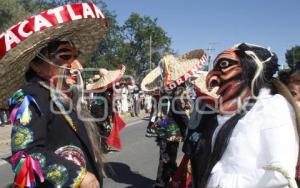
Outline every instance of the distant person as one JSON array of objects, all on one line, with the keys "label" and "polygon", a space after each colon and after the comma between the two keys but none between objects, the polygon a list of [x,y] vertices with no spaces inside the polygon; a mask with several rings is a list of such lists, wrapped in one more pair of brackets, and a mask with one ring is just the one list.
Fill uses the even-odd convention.
[{"label": "distant person", "polygon": [[114,100],[115,102],[114,95],[115,83],[120,80],[125,70],[125,66],[122,65],[120,69],[114,70],[108,70],[103,68],[99,69],[99,71],[94,77],[93,82],[89,83],[86,87],[86,92],[95,92],[93,102],[91,106],[91,111],[92,115],[96,118],[96,123],[98,126],[101,138],[102,150],[106,153],[110,152],[111,150],[110,146],[106,143],[112,131],[114,125],[115,126],[113,119],[118,113],[114,108]]},{"label": "distant person", "polygon": [[289,80],[288,87],[290,91],[297,103],[300,108],[300,70],[297,70],[291,74]]},{"label": "distant person", "polygon": [[185,76],[188,72],[198,70],[202,67],[198,63],[205,63],[205,54],[203,50],[194,50],[178,57],[171,55],[167,55],[162,58],[160,66],[151,71],[143,80],[141,84],[141,87],[144,92],[152,93],[160,101],[153,102],[151,115],[147,129],[146,137],[156,136],[156,141],[160,149],[159,159],[156,179],[156,183],[152,186],[156,188],[175,187],[183,187],[182,181],[185,181],[185,177],[181,178],[182,182],[175,182],[173,178],[175,175],[178,167],[177,164],[177,158],[179,143],[184,140],[185,134],[189,119],[190,95],[188,85],[188,80]]},{"label": "distant person", "polygon": [[121,104],[122,106],[121,110],[122,108],[122,113],[124,113],[128,112],[128,90],[125,84],[122,84],[121,87],[121,93],[122,91],[121,96]]}]

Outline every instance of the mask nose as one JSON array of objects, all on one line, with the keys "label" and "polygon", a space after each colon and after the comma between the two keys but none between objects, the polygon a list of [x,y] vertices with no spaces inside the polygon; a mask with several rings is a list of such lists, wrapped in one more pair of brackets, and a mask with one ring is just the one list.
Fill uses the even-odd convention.
[{"label": "mask nose", "polygon": [[77,75],[81,73],[81,71],[77,69],[70,69],[70,71],[69,71],[71,75]]},{"label": "mask nose", "polygon": [[81,64],[78,60],[74,60],[71,64],[70,71],[69,70],[70,74],[76,75],[80,74],[83,68]]},{"label": "mask nose", "polygon": [[207,75],[206,82],[206,86],[208,90],[209,91],[210,91],[215,87],[219,86],[221,83],[221,81],[218,75],[218,73],[211,73]]}]

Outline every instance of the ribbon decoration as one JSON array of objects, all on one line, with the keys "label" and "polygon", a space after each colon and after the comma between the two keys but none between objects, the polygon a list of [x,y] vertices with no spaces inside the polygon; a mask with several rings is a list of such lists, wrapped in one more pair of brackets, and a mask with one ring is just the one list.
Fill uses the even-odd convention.
[{"label": "ribbon decoration", "polygon": [[169,61],[167,56],[165,56],[160,63],[161,73],[161,85],[162,87],[166,86],[166,85],[169,81],[169,76],[168,61]]},{"label": "ribbon decoration", "polygon": [[120,117],[118,113],[114,113],[113,118],[113,127],[109,136],[106,141],[106,145],[107,144],[119,150],[121,150],[122,147],[120,135],[120,131],[125,127],[125,123],[123,119]]},{"label": "ribbon decoration", "polygon": [[[10,120],[13,125],[18,119],[21,122],[19,123],[28,122],[30,117],[29,106],[30,104],[34,104],[41,114],[41,111],[37,103],[33,97],[29,95],[26,95],[22,90],[18,90],[10,99],[9,97],[9,106],[15,106],[13,109],[11,112],[10,116]],[[20,105],[19,105],[16,104],[21,101],[22,98],[23,100]]]},{"label": "ribbon decoration", "polygon": [[58,95],[54,89],[50,88],[49,87],[50,91],[50,95],[52,100],[57,107],[60,111],[64,118],[67,122],[70,127],[76,132],[77,132],[77,128],[69,114],[69,113],[66,112],[64,105],[60,99]]},{"label": "ribbon decoration", "polygon": [[40,182],[44,182],[44,178],[39,162],[35,160],[29,155],[27,154],[23,151],[20,151],[15,154],[14,154],[10,160],[10,162],[13,166],[13,170],[16,175],[15,179],[14,184],[20,187],[21,188],[28,187],[30,188],[35,187],[36,183],[34,174],[35,174],[39,177],[40,181]]}]

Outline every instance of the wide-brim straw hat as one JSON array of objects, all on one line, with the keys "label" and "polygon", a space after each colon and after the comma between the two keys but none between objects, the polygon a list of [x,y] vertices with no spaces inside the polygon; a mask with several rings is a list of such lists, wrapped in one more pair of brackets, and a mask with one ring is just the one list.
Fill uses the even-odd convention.
[{"label": "wide-brim straw hat", "polygon": [[184,83],[187,79],[191,77],[197,72],[204,67],[207,59],[207,54],[201,49],[196,49],[198,50],[193,50],[182,55],[177,57],[173,55],[168,55],[164,56],[160,62],[159,66],[154,69],[149,73],[144,78],[141,83],[141,89],[148,93],[154,93],[161,89],[167,90],[171,90]]},{"label": "wide-brim straw hat", "polygon": [[0,108],[7,108],[7,99],[12,93],[25,83],[25,74],[28,69],[30,63],[43,47],[45,47],[49,42],[63,38],[72,42],[80,53],[79,60],[83,63],[94,52],[106,32],[108,27],[107,20],[99,9],[93,3],[74,3],[76,4],[65,5],[46,11],[44,11],[37,15],[31,17],[13,26],[1,35],[0,36]]},{"label": "wide-brim straw hat", "polygon": [[208,91],[207,87],[206,86],[206,77],[208,73],[207,71],[199,71],[193,76],[193,80],[191,81],[198,89],[202,94],[210,96],[216,98],[218,98],[218,94],[217,96],[216,92],[218,88],[217,87],[212,90],[213,91]]},{"label": "wide-brim straw hat", "polygon": [[118,82],[120,80],[124,73],[126,68],[125,67],[123,64],[120,69],[115,70],[111,70],[103,69],[104,68],[99,69],[99,73],[93,76],[93,82],[86,85],[86,90],[91,92],[94,91],[112,87],[114,83]]}]

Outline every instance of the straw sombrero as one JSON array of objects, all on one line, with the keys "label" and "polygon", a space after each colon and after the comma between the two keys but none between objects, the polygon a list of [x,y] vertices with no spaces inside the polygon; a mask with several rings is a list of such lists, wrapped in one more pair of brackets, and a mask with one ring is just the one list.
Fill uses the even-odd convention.
[{"label": "straw sombrero", "polygon": [[120,80],[125,71],[125,66],[123,65],[122,64],[121,69],[116,70],[112,70],[102,69],[104,68],[99,69],[99,73],[95,75],[94,75],[92,83],[87,84],[86,89],[87,91],[91,91],[100,90],[100,89],[112,87],[113,84]]},{"label": "straw sombrero", "polygon": [[159,66],[153,70],[142,80],[141,85],[142,90],[148,93],[152,93],[156,92],[161,89],[167,90],[171,90],[175,88],[183,83],[197,72],[204,67],[207,59],[207,54],[202,49],[198,49],[189,52],[181,56],[177,57],[173,55],[168,55],[164,56],[160,62]]},{"label": "straw sombrero", "polygon": [[25,82],[24,75],[31,61],[44,46],[51,41],[62,38],[66,38],[74,43],[76,47],[81,53],[79,60],[84,61],[97,49],[97,46],[107,30],[108,26],[106,19],[100,10],[93,3],[77,3],[75,4],[65,5],[42,12],[39,14],[31,17],[13,26],[7,31],[0,35],[0,108],[7,108],[7,100],[9,96]]},{"label": "straw sombrero", "polygon": [[199,71],[194,75],[193,76],[193,80],[192,82],[202,94],[206,95],[216,98],[219,96],[216,93],[217,89],[218,89],[217,87],[212,90],[213,91],[208,91],[207,87],[206,86],[206,77],[208,73],[207,71]]}]

